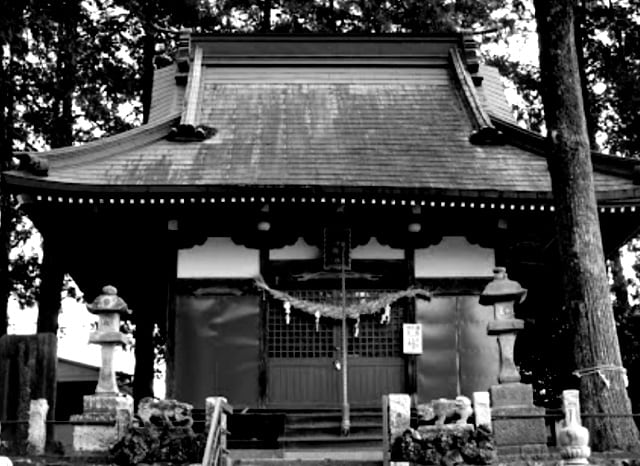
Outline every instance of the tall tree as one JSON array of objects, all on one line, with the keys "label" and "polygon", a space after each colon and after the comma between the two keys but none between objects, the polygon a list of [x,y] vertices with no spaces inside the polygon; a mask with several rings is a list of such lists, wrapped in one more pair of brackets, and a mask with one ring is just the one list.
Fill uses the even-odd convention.
[{"label": "tall tree", "polygon": [[[114,0],[116,4],[128,10],[130,18],[138,22],[141,34],[139,38],[140,44],[139,48],[143,52],[138,56],[140,71],[140,98],[142,105],[143,123],[148,122],[150,113],[154,72],[155,68],[156,45],[172,43],[176,37],[175,31],[183,27],[190,27],[195,28],[201,19],[204,23],[212,23],[210,15],[213,10],[205,7],[205,3],[198,0]],[[203,16],[209,16],[206,20]]]},{"label": "tall tree", "polygon": [[[593,180],[593,173],[575,40],[575,0],[534,0],[539,34],[542,95],[547,129],[548,161],[556,210],[557,236],[564,282],[564,311],[574,330],[574,354],[575,368],[581,376],[580,385],[584,412],[588,414],[631,414],[630,400],[627,395],[602,246]],[[639,446],[638,432],[631,417],[587,417],[584,422],[591,432],[594,448],[601,450],[625,449]]]},{"label": "tall tree", "polygon": [[[46,11],[57,24],[58,29],[56,50],[57,54],[56,78],[57,86],[57,91],[54,96],[54,105],[55,111],[53,131],[51,135],[51,146],[55,148],[69,146],[73,143],[73,129],[75,121],[73,112],[74,94],[76,90],[77,70],[78,29],[82,13],[81,9],[80,0],[60,0]],[[59,286],[63,285],[60,280]]]},{"label": "tall tree", "polygon": [[[24,54],[25,44],[22,35],[25,27],[24,20],[24,11],[27,4],[23,1],[2,0],[0,4],[0,9],[4,12],[0,17],[0,170],[5,170],[11,167],[13,157],[15,89],[14,79],[17,69],[16,62]],[[9,270],[10,266],[9,256],[11,248],[11,233],[15,217],[15,212],[12,207],[9,196],[5,193],[4,180],[0,176],[0,336],[6,334],[8,323],[7,304],[11,286]]]}]

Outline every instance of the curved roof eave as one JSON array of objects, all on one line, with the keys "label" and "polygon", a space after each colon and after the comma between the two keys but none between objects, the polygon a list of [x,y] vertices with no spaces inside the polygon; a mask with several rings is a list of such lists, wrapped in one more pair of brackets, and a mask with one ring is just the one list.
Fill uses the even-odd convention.
[{"label": "curved roof eave", "polygon": [[[99,198],[117,197],[122,198],[153,198],[177,196],[189,197],[226,196],[249,196],[278,197],[285,193],[289,196],[339,196],[388,198],[422,199],[429,198],[483,200],[497,202],[501,200],[549,203],[552,199],[551,192],[531,191],[500,191],[493,189],[459,189],[420,187],[376,186],[304,185],[190,185],[112,185],[108,186],[76,183],[52,182],[41,178],[13,173],[5,173],[5,177],[13,186],[20,187],[25,193],[42,196],[86,198],[94,197]],[[596,193],[599,204],[640,204],[640,185],[636,188],[600,191]]]},{"label": "curved roof eave", "polygon": [[81,145],[58,148],[41,152],[21,152],[14,154],[18,158],[34,156],[44,158],[52,168],[64,167],[78,163],[87,163],[113,154],[131,149],[166,137],[170,130],[179,120],[181,113],[173,113],[150,123],[110,136],[85,143]]}]

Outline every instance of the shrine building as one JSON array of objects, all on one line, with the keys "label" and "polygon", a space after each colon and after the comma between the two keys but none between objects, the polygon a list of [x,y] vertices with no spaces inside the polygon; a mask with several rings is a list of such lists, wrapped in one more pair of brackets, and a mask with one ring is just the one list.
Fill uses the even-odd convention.
[{"label": "shrine building", "polygon": [[[352,406],[378,406],[382,393],[413,393],[420,401],[489,389],[498,375],[496,338],[486,334],[492,310],[477,301],[497,266],[506,267],[510,277],[528,289],[528,299],[515,311],[530,323],[559,311],[561,303],[553,206],[544,138],[516,125],[497,70],[479,63],[475,42],[460,35],[414,36],[234,36],[197,34],[182,37],[174,66],[156,70],[149,123],[132,130],[86,144],[37,154],[19,153],[20,167],[3,173],[6,184],[44,236],[43,285],[55,283],[69,272],[90,300],[110,283],[133,310],[137,363],[134,388],[137,399],[150,394],[155,343],[166,343],[167,395],[202,408],[206,396],[224,395],[235,408],[340,407],[343,353],[348,355],[348,396]],[[637,230],[639,193],[637,162],[593,153],[594,174],[605,252],[613,251]],[[402,328],[404,323],[421,323],[421,353],[404,353]],[[409,295],[371,313],[371,306],[387,296],[417,287],[431,292],[431,301]],[[329,311],[341,308],[344,304],[363,311],[359,319],[348,318],[345,347],[339,319]],[[255,284],[260,276],[269,289]]]}]

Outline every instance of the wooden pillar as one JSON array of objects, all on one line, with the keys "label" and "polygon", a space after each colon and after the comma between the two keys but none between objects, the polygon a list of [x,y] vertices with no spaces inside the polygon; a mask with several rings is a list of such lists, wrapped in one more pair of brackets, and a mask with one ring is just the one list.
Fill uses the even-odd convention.
[{"label": "wooden pillar", "polygon": [[[417,355],[404,355],[405,361],[405,392],[414,397],[417,393],[418,376],[417,369]],[[409,286],[413,286],[416,284],[415,275],[415,248],[407,248],[405,251],[405,261],[407,268],[407,281]],[[404,322],[413,324],[416,320],[416,315],[415,298],[408,300],[404,313]]]},{"label": "wooden pillar", "polygon": [[40,232],[43,238],[42,246],[43,252],[43,259],[40,272],[41,283],[38,296],[39,314],[38,312],[37,333],[50,333],[57,334],[58,326],[58,316],[61,303],[61,293],[65,271],[64,264],[65,245],[62,239],[62,233],[58,231],[52,226],[48,226],[44,228],[40,227]]},{"label": "wooden pillar", "polygon": [[168,232],[167,249],[167,267],[165,276],[166,280],[166,306],[165,333],[166,343],[165,352],[166,372],[165,376],[166,394],[166,398],[173,398],[175,395],[175,331],[176,309],[176,288],[178,257],[178,244],[177,231],[170,228]]},{"label": "wooden pillar", "polygon": [[135,364],[133,388],[133,395],[136,406],[141,399],[147,397],[153,397],[155,350],[153,334],[156,323],[160,323],[160,327],[165,327],[162,321],[166,318],[168,293],[167,279],[166,240],[167,236],[166,225],[155,224],[149,228],[140,228],[140,237],[145,239],[137,241],[138,247],[127,256],[135,257],[135,261],[127,264],[130,268],[128,280],[128,286],[134,296],[122,296],[128,301],[133,312],[133,321],[135,325]]},{"label": "wooden pillar", "polygon": [[153,315],[160,300],[152,296],[153,293],[159,293],[159,291],[151,286],[148,282],[145,286],[140,288],[139,300],[135,308],[133,308],[133,320],[136,326],[134,334],[135,340],[135,365],[133,387],[133,395],[136,405],[142,398],[149,397],[153,397],[153,387],[155,354],[153,340],[154,319]]},{"label": "wooden pillar", "polygon": [[509,268],[512,266],[511,248],[512,244],[512,239],[509,230],[509,223],[507,218],[498,218],[496,224],[495,237],[494,241],[489,241],[489,244],[493,243],[495,254],[495,266]]},{"label": "wooden pillar", "polygon": [[[259,330],[259,352],[258,375],[259,396],[258,403],[260,407],[266,406],[267,400],[268,376],[268,350],[267,346],[268,336],[267,313],[268,306],[266,293],[262,292],[262,297],[260,301]],[[260,273],[265,280],[269,281],[269,250],[268,246],[263,246],[260,250]]]}]

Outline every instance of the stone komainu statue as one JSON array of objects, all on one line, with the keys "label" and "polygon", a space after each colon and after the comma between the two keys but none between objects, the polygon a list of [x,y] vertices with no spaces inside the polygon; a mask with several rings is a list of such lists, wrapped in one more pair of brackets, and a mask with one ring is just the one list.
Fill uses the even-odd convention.
[{"label": "stone komainu statue", "polygon": [[467,424],[469,419],[473,413],[470,399],[465,396],[458,396],[455,400],[442,398],[430,402],[417,405],[418,420],[419,424],[426,425],[432,424],[439,425],[454,423],[459,425],[463,424]]}]

